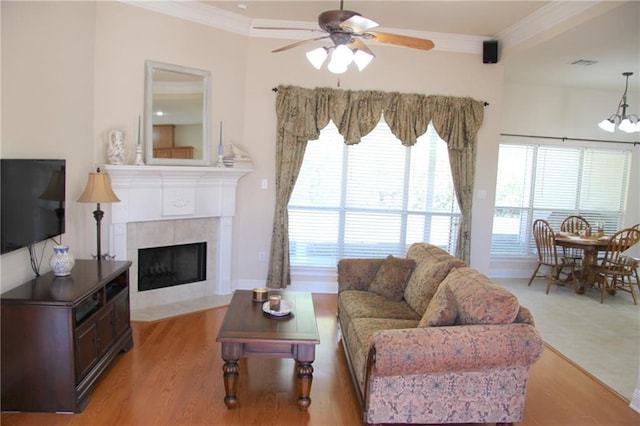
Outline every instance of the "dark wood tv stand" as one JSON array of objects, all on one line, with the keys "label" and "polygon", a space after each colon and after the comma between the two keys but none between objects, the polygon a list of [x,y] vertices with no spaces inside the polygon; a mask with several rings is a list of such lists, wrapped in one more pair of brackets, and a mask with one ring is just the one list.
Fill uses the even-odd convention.
[{"label": "dark wood tv stand", "polygon": [[88,402],[92,387],[121,351],[128,351],[133,345],[129,306],[129,261],[77,260],[70,277],[56,277],[50,272],[23,284],[1,295],[0,321],[1,329],[1,411],[66,412],[81,412]]}]

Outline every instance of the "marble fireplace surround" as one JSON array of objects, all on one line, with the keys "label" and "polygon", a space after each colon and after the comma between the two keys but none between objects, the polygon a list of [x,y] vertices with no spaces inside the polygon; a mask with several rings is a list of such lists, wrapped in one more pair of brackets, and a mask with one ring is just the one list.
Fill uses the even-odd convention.
[{"label": "marble fireplace surround", "polygon": [[[231,263],[233,224],[235,212],[237,181],[252,170],[247,169],[191,166],[145,166],[107,165],[103,167],[110,177],[113,189],[122,202],[110,204],[111,214],[107,224],[110,235],[110,253],[118,259],[132,260],[130,275],[130,300],[132,312],[211,295],[222,295],[231,293]],[[137,279],[137,248],[188,243],[198,241],[207,241],[207,281],[138,292]]]}]

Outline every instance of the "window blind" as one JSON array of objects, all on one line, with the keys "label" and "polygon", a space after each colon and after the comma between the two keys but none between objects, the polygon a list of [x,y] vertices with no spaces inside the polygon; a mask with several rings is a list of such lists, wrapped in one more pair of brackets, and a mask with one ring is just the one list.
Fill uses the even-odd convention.
[{"label": "window blind", "polygon": [[322,130],[319,140],[308,142],[301,170],[288,206],[289,222],[290,256],[292,266],[335,266],[338,260],[345,257],[383,257],[389,255],[403,256],[410,244],[420,241],[432,242],[451,252],[455,251],[455,243],[459,213],[450,172],[447,147],[431,126],[413,147],[404,147],[382,119],[373,131],[364,137],[360,144],[346,146],[333,122]]},{"label": "window blind", "polygon": [[598,149],[579,147],[565,147],[516,144],[500,144],[499,151],[496,192],[496,202],[492,234],[492,254],[524,255],[535,254],[535,243],[531,234],[532,222],[539,218],[547,220],[557,232],[564,217],[574,214],[585,217],[594,227],[603,222],[605,233],[611,233],[619,229],[623,221],[630,162],[629,150]]}]

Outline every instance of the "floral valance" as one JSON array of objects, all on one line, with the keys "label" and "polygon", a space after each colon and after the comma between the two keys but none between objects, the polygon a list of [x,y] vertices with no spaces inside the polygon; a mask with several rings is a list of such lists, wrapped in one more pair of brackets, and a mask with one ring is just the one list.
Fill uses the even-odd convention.
[{"label": "floral valance", "polygon": [[347,144],[355,144],[360,142],[362,137],[370,132],[383,116],[395,136],[405,145],[410,146],[416,143],[417,138],[426,132],[428,124],[432,122],[440,137],[448,143],[449,149],[462,150],[468,143],[475,143],[476,135],[483,121],[484,107],[482,102],[468,98],[375,91],[355,91],[326,88],[309,89],[292,86],[279,86],[276,106],[279,122],[283,126],[282,130],[291,136],[305,141],[318,139],[321,130],[332,120]]}]

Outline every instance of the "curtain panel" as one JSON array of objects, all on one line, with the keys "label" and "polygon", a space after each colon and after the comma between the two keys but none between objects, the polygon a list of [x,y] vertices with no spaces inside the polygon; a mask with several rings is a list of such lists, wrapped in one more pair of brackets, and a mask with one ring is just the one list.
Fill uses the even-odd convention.
[{"label": "curtain panel", "polygon": [[302,164],[307,141],[319,139],[320,131],[332,120],[347,144],[356,144],[377,125],[382,116],[395,136],[406,146],[414,146],[418,137],[425,133],[430,122],[443,140],[447,143],[453,180],[458,204],[461,212],[455,255],[469,264],[470,258],[470,238],[471,216],[475,171],[477,133],[483,121],[484,107],[483,102],[468,98],[375,91],[355,91],[327,88],[310,89],[293,86],[278,86],[276,103],[277,122],[276,148],[276,201],[267,287],[274,288],[284,288],[290,284],[290,269],[287,206]]}]

